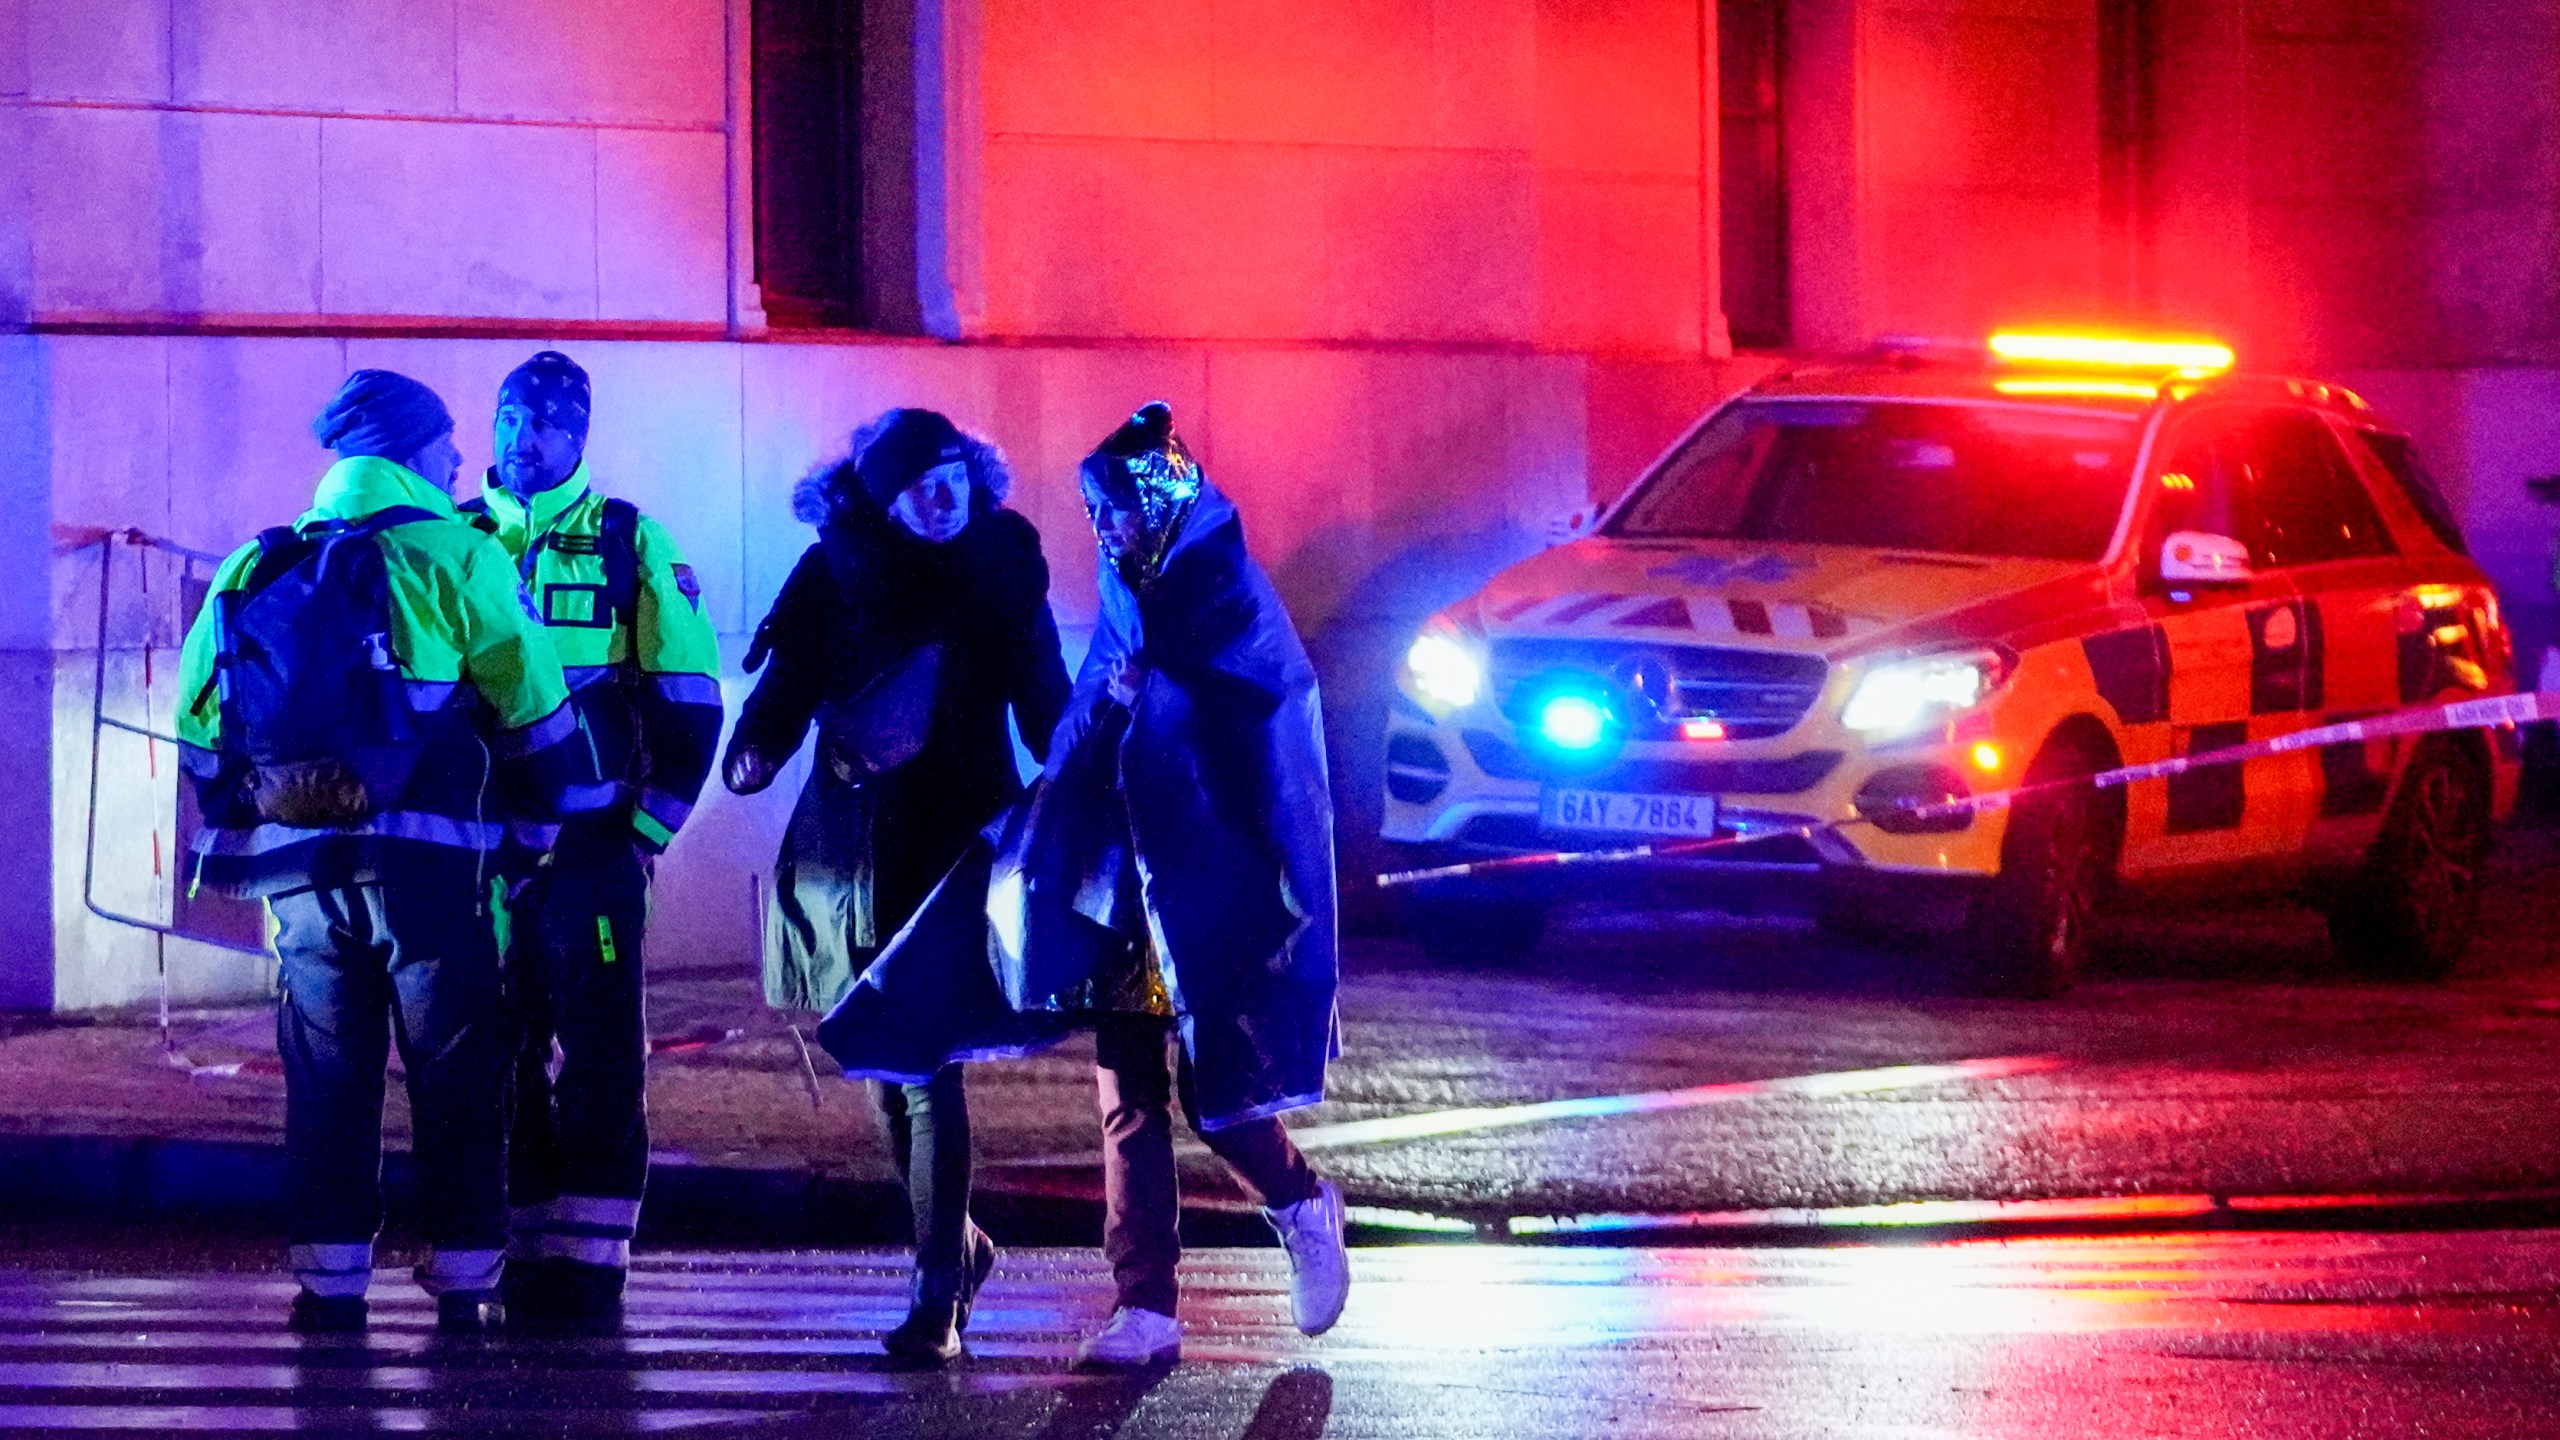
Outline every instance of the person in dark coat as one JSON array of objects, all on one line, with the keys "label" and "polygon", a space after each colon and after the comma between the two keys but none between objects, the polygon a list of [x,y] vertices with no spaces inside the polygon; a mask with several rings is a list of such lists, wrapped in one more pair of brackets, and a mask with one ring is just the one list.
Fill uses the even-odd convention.
[{"label": "person in dark coat", "polygon": [[[723,769],[728,788],[745,795],[766,787],[816,723],[820,749],[782,840],[763,930],[766,999],[778,1008],[827,1010],[838,1002],[879,948],[900,929],[981,828],[1004,811],[1022,790],[1006,713],[1035,757],[1044,757],[1068,689],[1037,531],[1003,503],[1011,479],[998,450],[930,410],[893,409],[855,433],[850,456],[801,482],[794,513],[819,531],[754,636],[745,667],[764,671],[735,728]],[[917,1263],[910,1316],[882,1342],[894,1356],[933,1363],[957,1356],[972,1297],[994,1262],[994,1246],[969,1219],[970,1141],[961,1067],[952,1062],[872,1086],[913,1211]]]},{"label": "person in dark coat", "polygon": [[1291,1256],[1293,1318],[1311,1335],[1338,1319],[1348,1286],[1339,1191],[1316,1176],[1275,1117],[1321,1101],[1325,1068],[1339,1048],[1332,822],[1316,675],[1283,604],[1245,547],[1241,519],[1175,437],[1168,407],[1151,404],[1114,432],[1082,466],[1083,493],[1102,554],[1099,625],[1037,787],[959,866],[820,1027],[820,1040],[849,1071],[925,1073],[948,1057],[1022,1053],[1076,1023],[1095,1029],[1107,1201],[1105,1249],[1116,1274],[1119,1308],[1079,1354],[1089,1367],[1141,1367],[1178,1357],[1176,1194],[1170,1111],[1178,1093],[1195,1130],[1263,1207]]}]

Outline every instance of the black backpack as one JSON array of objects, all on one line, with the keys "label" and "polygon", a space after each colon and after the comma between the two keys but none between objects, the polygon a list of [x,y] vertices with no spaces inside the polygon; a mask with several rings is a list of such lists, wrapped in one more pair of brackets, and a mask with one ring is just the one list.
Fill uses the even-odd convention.
[{"label": "black backpack", "polygon": [[217,597],[218,657],[208,688],[220,693],[221,751],[245,784],[245,798],[266,821],[306,829],[353,828],[398,805],[418,765],[421,742],[402,673],[390,643],[392,598],[379,534],[392,526],[441,518],[422,507],[392,507],[357,521],[333,521],[299,531],[285,526],[261,532],[258,557],[242,585]]}]

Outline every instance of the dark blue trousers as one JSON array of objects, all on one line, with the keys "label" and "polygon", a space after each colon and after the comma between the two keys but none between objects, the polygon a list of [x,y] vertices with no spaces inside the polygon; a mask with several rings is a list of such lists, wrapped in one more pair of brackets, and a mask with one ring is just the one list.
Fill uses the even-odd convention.
[{"label": "dark blue trousers", "polygon": [[562,1259],[626,1270],[647,1172],[649,1151],[645,1101],[647,1053],[642,957],[650,878],[648,864],[617,814],[611,828],[572,825],[549,860],[512,903],[507,978],[516,1029],[510,1165],[510,1255],[519,1259]]},{"label": "dark blue trousers", "polygon": [[504,1162],[508,1036],[499,958],[491,911],[468,863],[424,866],[393,881],[297,889],[270,896],[280,968],[279,1046],[286,1076],[288,1211],[292,1265],[307,1288],[323,1294],[363,1294],[382,1217],[381,1124],[389,1049],[395,1042],[405,1068],[424,1237],[432,1249],[416,1273],[428,1291],[493,1289],[498,1279],[505,1231]]}]

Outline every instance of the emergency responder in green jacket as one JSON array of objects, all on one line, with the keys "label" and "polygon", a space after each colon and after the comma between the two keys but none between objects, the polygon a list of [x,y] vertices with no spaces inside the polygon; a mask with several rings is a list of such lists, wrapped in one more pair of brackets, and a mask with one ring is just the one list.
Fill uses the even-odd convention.
[{"label": "emergency responder in green jacket", "polygon": [[[184,645],[178,735],[207,820],[192,858],[196,883],[267,901],[280,965],[279,1043],[287,1087],[286,1151],[291,1263],[303,1285],[292,1314],[297,1330],[360,1329],[380,1218],[380,1122],[388,1039],[396,1033],[411,1103],[422,1225],[432,1251],[417,1267],[447,1329],[480,1329],[500,1281],[506,1203],[499,1168],[509,1039],[491,889],[510,858],[528,865],[569,813],[607,801],[547,633],[528,613],[509,557],[459,518],[448,495],[460,459],[445,406],[427,387],[387,371],[355,372],[313,427],[337,455],[304,517],[243,546],[224,562]],[[275,718],[253,704],[239,666],[267,661],[278,646],[249,655],[231,631],[256,598],[282,592],[270,555],[306,554],[325,536],[396,511],[366,540],[381,556],[369,670],[395,669],[406,714],[389,723],[415,763],[396,793],[358,824],[312,827],[280,822],[267,777],[289,769],[251,744],[276,723],[312,725],[306,713]],[[329,632],[333,616],[268,609],[287,630]],[[383,734],[348,734],[350,745],[380,744]]]},{"label": "emergency responder in green jacket", "polygon": [[577,708],[597,743],[603,776],[619,788],[615,805],[567,827],[549,863],[516,895],[507,976],[520,1029],[510,1164],[509,1324],[520,1329],[587,1333],[614,1328],[648,1163],[643,1012],[643,945],[650,863],[684,823],[712,766],[723,720],[716,643],[693,573],[664,529],[627,503],[593,491],[584,460],[592,396],[587,374],[564,354],[541,351],[503,380],[495,419],[494,468],[467,512],[516,559],[528,593],[560,652]]}]

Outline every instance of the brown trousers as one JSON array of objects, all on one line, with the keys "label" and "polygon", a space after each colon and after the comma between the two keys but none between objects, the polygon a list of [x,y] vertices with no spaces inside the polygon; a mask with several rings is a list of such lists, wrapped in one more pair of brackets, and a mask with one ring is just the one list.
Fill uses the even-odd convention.
[{"label": "brown trousers", "polygon": [[1250,1198],[1266,1208],[1285,1208],[1317,1194],[1317,1177],[1276,1117],[1248,1122],[1209,1132],[1199,1130],[1189,1058],[1171,1049],[1172,1021],[1150,1015],[1104,1016],[1096,1030],[1096,1073],[1103,1144],[1106,1208],[1104,1250],[1114,1272],[1119,1304],[1173,1316],[1178,1302],[1179,1198],[1172,1143],[1171,1108],[1177,1092],[1196,1133],[1233,1173]]}]

